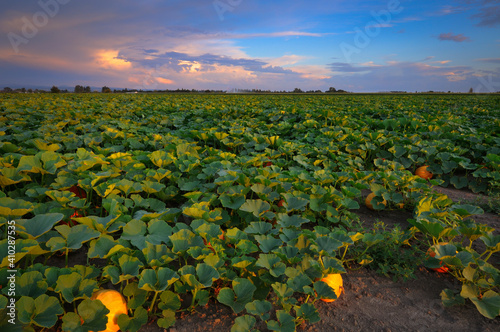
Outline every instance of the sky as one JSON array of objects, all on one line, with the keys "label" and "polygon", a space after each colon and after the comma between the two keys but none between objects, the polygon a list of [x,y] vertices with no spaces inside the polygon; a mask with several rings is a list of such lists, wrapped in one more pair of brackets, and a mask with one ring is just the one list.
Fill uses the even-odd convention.
[{"label": "sky", "polygon": [[347,0],[286,1],[280,0],[85,0],[31,0],[15,1],[1,0],[3,4],[0,14],[0,87],[61,86],[87,86],[151,90],[158,89],[206,89],[229,90],[234,89],[289,90],[327,90],[331,87],[353,92],[406,91],[440,91],[467,92],[471,88],[476,92],[500,92],[500,0],[400,0],[377,1]]}]

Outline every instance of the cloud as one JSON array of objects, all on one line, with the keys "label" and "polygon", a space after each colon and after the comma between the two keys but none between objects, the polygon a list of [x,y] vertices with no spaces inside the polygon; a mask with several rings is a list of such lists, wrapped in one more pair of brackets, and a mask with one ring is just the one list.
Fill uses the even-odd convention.
[{"label": "cloud", "polygon": [[472,16],[473,19],[477,19],[480,21],[476,24],[477,26],[494,27],[500,24],[500,6],[485,6],[481,8],[479,13]]},{"label": "cloud", "polygon": [[329,35],[333,35],[335,33],[314,33],[310,32],[292,31],[280,31],[276,32],[264,33],[230,34],[219,34],[218,37],[222,38],[235,39],[258,38],[267,38],[288,37],[299,37],[303,36],[308,37],[321,37]]},{"label": "cloud", "polygon": [[126,56],[121,56],[119,59],[146,67],[166,66],[179,72],[205,71],[210,66],[224,66],[241,67],[246,70],[256,72],[277,73],[284,74],[293,72],[280,66],[273,66],[261,60],[245,58],[234,58],[229,56],[219,55],[208,53],[200,55],[194,55],[172,51],[161,54],[148,54],[148,57],[134,58],[129,58]]},{"label": "cloud", "polygon": [[101,50],[97,52],[96,58],[97,64],[101,67],[106,69],[125,70],[131,68],[131,63],[118,57],[119,51],[117,50]]},{"label": "cloud", "polygon": [[444,41],[450,41],[459,42],[470,41],[470,38],[465,36],[462,34],[453,35],[450,31],[450,33],[441,33],[438,37],[439,40]]},{"label": "cloud", "polygon": [[500,63],[500,58],[479,58],[481,59],[476,59],[476,61],[486,62],[493,63]]},{"label": "cloud", "polygon": [[[381,91],[398,91],[402,90],[411,91],[467,91],[471,86],[475,86],[479,84],[478,77],[479,71],[470,66],[450,66],[448,60],[436,60],[432,61],[433,57],[428,57],[420,61],[402,61],[392,60],[377,64],[371,62],[363,63],[346,63],[338,62],[330,64],[329,68],[332,72],[332,78],[326,81],[332,86],[338,87],[343,89],[347,88],[356,91],[364,91],[368,92]],[[486,75],[491,75],[494,82],[498,81],[500,77],[500,71],[489,71]]]},{"label": "cloud", "polygon": [[336,62],[334,63],[328,64],[327,66],[332,72],[341,73],[356,73],[365,72],[369,71],[373,69],[373,66],[352,65],[351,63]]}]

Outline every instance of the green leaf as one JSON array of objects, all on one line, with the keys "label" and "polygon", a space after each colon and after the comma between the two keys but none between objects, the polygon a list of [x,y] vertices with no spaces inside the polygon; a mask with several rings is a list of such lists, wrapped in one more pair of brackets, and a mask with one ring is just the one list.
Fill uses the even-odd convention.
[{"label": "green leaf", "polygon": [[121,270],[121,277],[128,279],[132,277],[134,277],[138,276],[139,271],[144,265],[138,258],[127,254],[124,254],[119,257],[118,262],[119,266]]},{"label": "green leaf", "polygon": [[[148,315],[147,310],[140,306],[134,311],[133,317],[128,317],[130,316],[123,314],[117,317],[117,323],[119,326],[121,331],[134,332],[139,331],[141,327],[147,323],[148,319]],[[129,306],[130,309],[130,305]]]},{"label": "green leaf", "polygon": [[296,197],[291,194],[284,194],[283,196],[286,202],[282,205],[286,208],[287,212],[290,212],[294,210],[304,210],[307,205],[309,202],[308,200],[301,197]]},{"label": "green leaf", "polygon": [[169,310],[163,310],[162,313],[162,317],[158,319],[158,323],[157,321],[158,326],[165,329],[170,327],[175,324],[176,320],[175,315],[175,311]]},{"label": "green leaf", "polygon": [[[62,322],[62,327],[63,331],[69,331],[73,332],[88,331],[83,329],[82,326],[81,318],[80,317],[77,313],[73,312],[68,312],[61,318]],[[106,324],[105,322],[104,327],[105,329]]]},{"label": "green leaf", "polygon": [[279,213],[277,216],[277,220],[280,226],[284,228],[291,227],[295,227],[299,228],[302,224],[310,222],[309,220],[298,215],[294,215],[290,216],[286,214]]},{"label": "green leaf", "polygon": [[315,307],[312,303],[305,303],[300,306],[301,307],[296,307],[296,312],[297,316],[309,321],[312,325],[313,324],[320,321],[320,318],[319,313]]},{"label": "green leaf", "polygon": [[220,290],[217,299],[220,303],[224,304],[232,308],[235,313],[241,312],[245,307],[245,305],[251,301],[254,293],[257,288],[250,280],[246,279],[239,278],[235,278],[232,283],[232,289],[226,287]]},{"label": "green leaf", "polygon": [[84,320],[82,327],[87,331],[100,331],[105,330],[107,325],[108,319],[107,315],[109,314],[110,310],[104,306],[100,300],[95,300],[85,299],[79,304],[77,308],[79,316]]},{"label": "green leaf", "polygon": [[459,189],[466,188],[468,184],[468,181],[466,177],[452,176],[450,180],[450,183],[457,189]]},{"label": "green leaf", "polygon": [[38,215],[30,219],[19,219],[16,223],[18,227],[17,231],[22,234],[22,233],[27,234],[29,239],[35,239],[47,232],[51,230],[53,226],[63,219],[64,215],[60,213],[51,213]]},{"label": "green leaf", "polygon": [[254,325],[255,326],[256,321],[255,317],[248,315],[244,315],[236,318],[234,324],[231,328],[231,332],[249,332],[258,331],[253,329]]},{"label": "green leaf", "polygon": [[272,306],[272,304],[267,301],[255,300],[251,302],[250,302],[245,305],[245,309],[246,309],[248,313],[259,317],[264,321],[269,319]]},{"label": "green leaf", "polygon": [[168,237],[173,245],[172,251],[175,253],[180,253],[185,252],[189,249],[193,247],[204,247],[203,239],[198,235],[195,234],[191,231],[187,229],[183,229]]},{"label": "green leaf", "polygon": [[94,238],[97,238],[101,233],[98,231],[90,229],[87,225],[80,225],[82,224],[70,227],[66,225],[56,226],[56,230],[63,236],[61,237],[54,237],[45,243],[53,251],[64,249],[72,249],[76,250],[81,248],[82,244]]},{"label": "green leaf", "polygon": [[474,298],[478,298],[480,295],[480,290],[478,286],[474,284],[467,283],[462,285],[462,289],[460,295],[464,298],[472,299]]},{"label": "green leaf", "polygon": [[142,250],[147,262],[150,267],[159,267],[164,265],[168,263],[177,258],[177,256],[170,251],[167,246],[163,244],[159,245],[155,245],[147,242],[147,247]]},{"label": "green leaf", "polygon": [[[21,239],[19,238],[15,240],[15,262],[19,262],[22,258],[31,252],[41,248],[36,240]],[[7,238],[0,240],[0,257],[3,257],[0,267],[6,267],[12,264],[9,260],[9,256],[8,252],[9,242]]]},{"label": "green leaf", "polygon": [[383,241],[384,240],[384,236],[382,234],[378,233],[374,234],[370,233],[365,233],[362,240],[368,246],[372,246]]},{"label": "green leaf", "polygon": [[112,236],[104,234],[100,234],[102,235],[97,239],[92,240],[90,243],[90,247],[88,253],[88,258],[106,258],[110,252],[113,253],[119,250],[125,248],[116,242]]},{"label": "green leaf", "polygon": [[441,299],[445,307],[450,307],[456,305],[462,305],[465,303],[465,299],[463,297],[456,293],[452,290],[448,289],[444,289],[441,293]]},{"label": "green leaf", "polygon": [[34,324],[41,327],[50,328],[55,325],[58,319],[58,316],[64,313],[63,309],[59,301],[56,297],[53,297],[43,294],[34,299],[23,295],[16,303],[16,307],[18,310],[18,318],[21,323],[29,325]]},{"label": "green leaf", "polygon": [[467,280],[472,282],[473,281],[476,274],[477,269],[472,268],[469,264],[465,269],[463,269],[462,273],[463,275]]},{"label": "green leaf", "polygon": [[286,266],[277,255],[273,254],[260,254],[256,264],[258,266],[268,269],[272,276],[277,277],[278,277],[285,273],[286,267]]},{"label": "green leaf", "polygon": [[275,284],[274,282],[271,286],[275,292],[281,299],[285,299],[290,297],[292,296],[294,292],[292,288],[288,287],[288,285],[283,283],[277,282]]},{"label": "green leaf", "polygon": [[267,253],[276,249],[283,244],[282,240],[275,238],[271,235],[255,235],[255,238],[259,244],[261,250],[265,253]]},{"label": "green leaf", "polygon": [[151,269],[146,269],[142,271],[140,277],[138,287],[145,290],[150,291],[162,291],[166,290],[169,286],[179,279],[179,275],[174,271],[168,268],[164,267],[165,268],[160,268],[156,271]]},{"label": "green leaf", "polygon": [[199,263],[196,267],[196,271],[198,278],[199,282],[205,286],[206,287],[210,287],[214,281],[220,278],[219,272],[213,267],[204,263]]},{"label": "green leaf", "polygon": [[263,214],[270,209],[271,205],[267,202],[263,201],[260,199],[255,200],[251,199],[247,199],[244,204],[241,205],[239,209],[243,211],[249,212],[253,214],[255,217],[259,217]]},{"label": "green leaf", "polygon": [[265,234],[271,231],[273,227],[271,223],[265,222],[251,222],[249,226],[244,230],[247,234]]},{"label": "green leaf", "polygon": [[290,314],[283,310],[277,310],[276,313],[278,320],[279,321],[272,320],[267,322],[267,328],[273,331],[288,332],[296,331],[296,329],[294,319]]},{"label": "green leaf", "polygon": [[327,236],[320,236],[315,240],[316,244],[316,245],[311,246],[312,251],[313,250],[317,250],[317,252],[321,255],[329,255],[334,256],[335,254],[335,250],[336,250],[343,245],[342,242],[339,241],[331,237]]},{"label": "green leaf", "polygon": [[486,291],[480,299],[476,297],[474,298],[470,298],[475,305],[478,311],[484,316],[488,318],[493,319],[500,315],[500,295],[492,290],[488,290],[490,291]]},{"label": "green leaf", "polygon": [[313,287],[317,294],[318,298],[332,299],[334,300],[338,298],[335,292],[329,285],[324,282],[320,280],[315,282]]},{"label": "green leaf", "polygon": [[47,283],[44,279],[44,276],[38,271],[29,271],[31,272],[26,272],[21,275],[16,281],[17,282],[16,293],[17,296],[28,296],[34,298],[46,293],[48,287]]},{"label": "green leaf", "polygon": [[179,295],[171,291],[163,291],[161,294],[160,298],[160,302],[157,306],[162,310],[171,310],[175,312],[176,310],[180,309],[181,305],[181,303]]},{"label": "green leaf", "polygon": [[76,272],[72,272],[74,273],[59,276],[57,280],[56,287],[54,290],[58,293],[61,293],[66,302],[70,303],[76,300],[84,298],[83,296],[90,297],[95,289],[98,288],[97,284],[97,280],[82,279],[82,276]]},{"label": "green leaf", "polygon": [[500,235],[486,234],[485,235],[480,237],[480,238],[488,248],[488,250],[495,251],[500,251]]},{"label": "green leaf", "polygon": [[475,215],[483,214],[484,212],[481,208],[471,205],[466,204],[462,205],[454,205],[449,209],[451,210],[458,214],[463,218],[470,216]]},{"label": "green leaf", "polygon": [[0,215],[1,215],[7,218],[12,217],[20,217],[30,212],[34,208],[33,204],[27,201],[20,199],[13,199],[9,197],[2,197],[0,200]]},{"label": "green leaf", "polygon": [[220,194],[219,198],[223,207],[228,208],[235,210],[240,208],[245,202],[246,201],[245,196],[246,195],[240,194],[234,194],[230,195],[228,194]]}]

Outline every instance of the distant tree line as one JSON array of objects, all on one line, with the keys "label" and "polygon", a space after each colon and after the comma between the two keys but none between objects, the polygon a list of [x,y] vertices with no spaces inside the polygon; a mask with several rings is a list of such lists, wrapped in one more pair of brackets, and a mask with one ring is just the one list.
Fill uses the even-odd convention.
[{"label": "distant tree line", "polygon": [[91,90],[90,86],[88,86],[84,87],[80,85],[76,85],[74,89],[74,93],[90,93],[91,91]]},{"label": "distant tree line", "polygon": [[[168,89],[162,90],[123,89],[112,89],[106,86],[102,86],[101,93],[185,93],[246,93],[256,93],[260,94],[271,93],[278,93],[282,94],[291,93],[297,94],[298,93],[314,93],[318,94],[327,93],[349,93],[342,89],[337,89],[331,86],[327,91],[315,90],[310,90],[304,91],[300,88],[296,88],[290,91],[280,90],[243,89],[221,90],[202,89],[200,90],[194,89],[178,89],[173,90]],[[50,88],[49,91],[38,89],[29,89],[23,88],[13,89],[9,87],[4,87],[0,92],[1,93],[66,93],[70,92],[66,89],[61,90],[55,85]],[[92,91],[90,86],[75,85],[74,93],[91,93]],[[408,93],[405,91],[388,91],[383,93],[395,93],[393,94]],[[415,93],[446,93],[439,91],[431,91],[419,92],[415,91]],[[474,91],[471,87],[467,93],[474,93]],[[495,92],[500,94],[500,91]]]}]

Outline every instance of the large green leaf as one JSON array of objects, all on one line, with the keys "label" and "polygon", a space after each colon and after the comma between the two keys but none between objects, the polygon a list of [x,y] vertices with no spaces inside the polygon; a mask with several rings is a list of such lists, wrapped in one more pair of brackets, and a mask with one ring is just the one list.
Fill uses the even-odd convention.
[{"label": "large green leaf", "polygon": [[121,331],[136,332],[140,330],[140,328],[148,322],[148,311],[141,306],[134,310],[133,318],[123,314],[118,317],[117,322],[119,326]]},{"label": "large green leaf", "polygon": [[259,258],[256,262],[256,265],[264,268],[268,269],[272,276],[277,277],[282,276],[285,272],[286,266],[277,255],[273,254],[261,254],[260,253]]},{"label": "large green leaf", "polygon": [[268,321],[267,324],[267,328],[272,331],[287,332],[289,332],[296,331],[294,317],[290,315],[290,314],[283,310],[277,310],[276,313],[278,321],[272,320]]},{"label": "large green leaf", "polygon": [[29,239],[35,239],[47,232],[51,230],[53,226],[63,219],[64,215],[60,213],[51,213],[38,215],[30,219],[18,219],[15,224],[20,227],[16,229],[20,233],[27,234]]},{"label": "large green leaf", "polygon": [[254,325],[255,326],[256,321],[255,317],[248,315],[244,315],[236,318],[234,324],[231,328],[231,332],[251,332],[258,331],[253,329]]},{"label": "large green leaf", "polygon": [[174,271],[168,268],[160,268],[157,270],[147,269],[143,270],[139,278],[139,282],[138,287],[145,290],[149,291],[153,291],[157,292],[166,290],[169,286],[179,279],[179,275]]},{"label": "large green leaf", "polygon": [[94,300],[85,299],[77,307],[77,314],[73,312],[69,312],[64,315],[62,319],[63,323],[63,330],[68,331],[81,332],[100,331],[106,329],[108,319],[107,314],[111,311],[103,305],[101,301],[97,300],[93,301]]},{"label": "large green leaf", "polygon": [[481,298],[474,297],[469,299],[475,304],[478,311],[484,316],[488,318],[493,319],[500,315],[500,296],[496,291],[490,290],[484,293]]},{"label": "large green leaf", "polygon": [[38,271],[29,271],[31,272],[26,272],[21,275],[21,277],[16,280],[17,284],[16,289],[16,296],[28,296],[34,298],[46,293],[48,287],[47,283],[44,279],[44,276]]},{"label": "large green leaf", "polygon": [[55,291],[58,293],[61,293],[66,302],[69,303],[79,299],[83,299],[85,297],[91,297],[94,290],[98,288],[97,284],[97,280],[83,279],[81,275],[76,272],[72,272],[74,273],[59,276],[57,280]]},{"label": "large green leaf", "polygon": [[261,199],[248,199],[240,206],[240,210],[252,213],[255,217],[259,217],[263,214],[271,208],[269,207],[271,207],[269,203],[261,200]]},{"label": "large green leaf", "polygon": [[181,230],[171,235],[169,238],[173,245],[172,251],[175,253],[179,253],[184,252],[193,247],[204,247],[203,240],[201,237],[195,234],[191,231],[187,229],[181,229]]},{"label": "large green leaf", "polygon": [[0,215],[7,217],[20,217],[26,214],[31,211],[34,207],[32,203],[21,199],[13,199],[9,197],[2,197],[0,200]]},{"label": "large green leaf", "polygon": [[241,312],[245,307],[245,305],[251,301],[254,293],[257,288],[250,280],[246,279],[239,278],[235,278],[232,282],[232,289],[226,287],[221,289],[216,299],[221,303],[226,305],[232,308],[235,313]]},{"label": "large green leaf", "polygon": [[31,325],[33,324],[41,327],[50,328],[55,325],[58,319],[58,316],[64,313],[63,309],[59,301],[56,297],[49,296],[45,294],[43,294],[34,299],[32,297],[22,296],[16,303],[16,307],[18,310],[18,318],[20,322],[27,325]]},{"label": "large green leaf", "polygon": [[61,237],[54,237],[47,241],[47,245],[52,251],[56,251],[64,249],[71,249],[75,250],[81,248],[82,244],[94,238],[97,238],[101,233],[98,231],[90,229],[87,225],[78,225],[71,227],[65,225],[61,225],[54,228],[60,233]]},{"label": "large green leaf", "polygon": [[255,315],[259,317],[264,321],[269,319],[272,306],[273,305],[269,302],[264,300],[265,301],[259,300],[255,300],[251,302],[250,302],[245,305],[245,308],[249,314]]},{"label": "large green leaf", "polygon": [[199,263],[196,267],[196,271],[198,278],[199,282],[205,286],[206,287],[210,287],[215,280],[219,279],[220,276],[218,271],[213,267],[204,263]]}]

